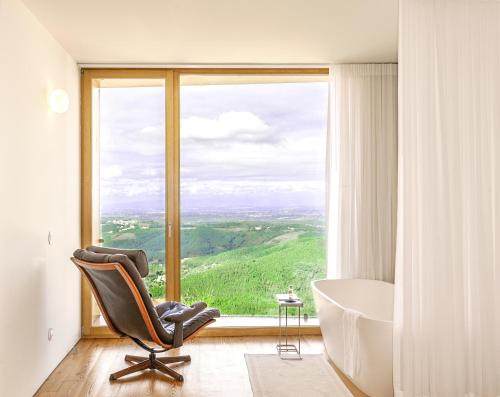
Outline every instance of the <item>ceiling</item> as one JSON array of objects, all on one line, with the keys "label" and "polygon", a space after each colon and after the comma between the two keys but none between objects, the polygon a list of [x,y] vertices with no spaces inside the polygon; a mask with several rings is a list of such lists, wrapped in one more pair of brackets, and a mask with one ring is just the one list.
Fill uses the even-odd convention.
[{"label": "ceiling", "polygon": [[22,0],[39,20],[74,58],[79,63],[241,64],[313,64],[359,62],[396,62],[397,55],[398,0],[141,0]]}]

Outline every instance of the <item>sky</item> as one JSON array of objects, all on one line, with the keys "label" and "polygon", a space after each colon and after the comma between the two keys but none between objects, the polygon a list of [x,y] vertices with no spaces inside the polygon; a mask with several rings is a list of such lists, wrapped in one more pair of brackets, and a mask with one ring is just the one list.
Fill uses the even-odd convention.
[{"label": "sky", "polygon": [[[297,83],[181,86],[181,212],[209,211],[305,209],[312,210],[323,209],[325,193],[324,184],[328,83]],[[164,93],[161,87],[135,88],[104,88],[100,90],[100,180],[101,212],[105,214],[120,211],[164,211],[165,172],[164,135]]]}]

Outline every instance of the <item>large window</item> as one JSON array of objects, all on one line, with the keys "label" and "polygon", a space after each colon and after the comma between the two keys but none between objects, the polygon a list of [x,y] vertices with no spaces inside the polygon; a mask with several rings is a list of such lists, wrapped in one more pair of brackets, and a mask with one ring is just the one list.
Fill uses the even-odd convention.
[{"label": "large window", "polygon": [[290,285],[305,301],[305,313],[315,314],[309,282],[325,276],[324,220],[327,83],[314,77],[289,76],[285,79],[271,76],[187,76],[181,78],[181,122],[180,127],[181,149],[181,288],[183,301],[203,300],[220,309],[224,315],[276,316],[275,293],[286,291]]},{"label": "large window", "polygon": [[[98,244],[112,247],[144,249],[148,257],[151,272],[144,281],[155,301],[181,299],[187,303],[203,300],[219,308],[224,316],[276,316],[274,293],[286,291],[290,284],[305,301],[305,313],[315,316],[309,282],[325,276],[324,214],[324,185],[327,96],[326,70],[254,70],[232,71],[155,69],[151,70],[85,70],[82,82],[82,245]],[[106,334],[97,306],[93,303],[88,286],[83,284],[83,332],[88,335]]]}]

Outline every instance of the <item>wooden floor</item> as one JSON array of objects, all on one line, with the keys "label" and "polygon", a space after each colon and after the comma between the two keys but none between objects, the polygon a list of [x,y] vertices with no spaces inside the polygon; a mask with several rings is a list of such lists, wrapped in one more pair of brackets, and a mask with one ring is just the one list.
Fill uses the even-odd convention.
[{"label": "wooden floor", "polygon": [[[71,396],[96,396],[100,397],[127,396],[133,397],[152,396],[214,397],[236,396],[240,397],[252,396],[244,355],[246,353],[275,353],[276,337],[213,337],[211,338],[196,338],[188,342],[180,349],[170,351],[168,355],[190,354],[192,358],[191,363],[179,364],[175,369],[184,375],[185,380],[182,384],[152,371],[147,371],[112,382],[108,380],[109,374],[127,366],[124,360],[125,354],[145,355],[143,351],[127,339],[82,339],[75,348],[61,363],[41,387],[36,395],[40,397]],[[305,354],[323,353],[324,347],[320,336],[304,336],[301,350]],[[357,390],[344,378],[345,382],[355,397],[365,396]]]}]

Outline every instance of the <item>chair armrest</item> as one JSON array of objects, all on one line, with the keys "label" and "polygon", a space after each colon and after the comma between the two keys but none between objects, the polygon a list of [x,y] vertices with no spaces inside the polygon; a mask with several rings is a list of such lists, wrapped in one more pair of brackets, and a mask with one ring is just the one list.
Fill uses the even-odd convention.
[{"label": "chair armrest", "polygon": [[173,313],[166,312],[160,316],[161,319],[168,322],[179,323],[186,321],[195,316],[202,311],[207,307],[206,303],[202,302],[197,302],[189,306],[191,307],[186,306],[179,310]]},{"label": "chair armrest", "polygon": [[182,345],[184,337],[183,332],[184,322],[193,318],[207,307],[206,303],[202,302],[197,302],[191,305],[190,307],[174,301],[170,301],[159,304],[156,308],[158,314],[161,321],[174,324],[172,347],[178,347]]}]

